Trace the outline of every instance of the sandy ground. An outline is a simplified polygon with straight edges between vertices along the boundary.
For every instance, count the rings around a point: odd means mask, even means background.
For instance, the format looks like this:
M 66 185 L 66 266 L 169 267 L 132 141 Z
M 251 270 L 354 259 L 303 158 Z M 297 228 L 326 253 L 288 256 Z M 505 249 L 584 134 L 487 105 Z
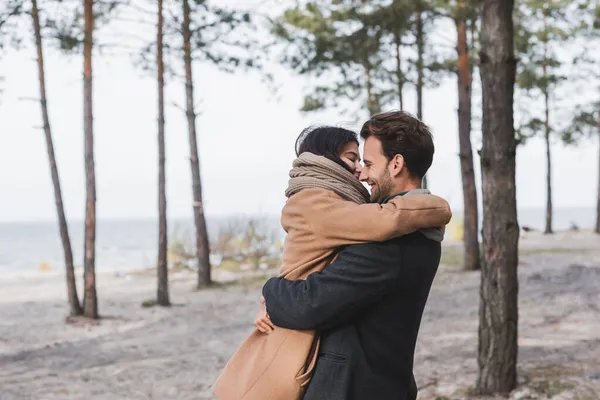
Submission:
M 252 328 L 260 286 L 256 280 L 198 292 L 193 291 L 193 275 L 183 274 L 172 276 L 171 289 L 174 308 L 142 308 L 140 304 L 154 295 L 155 279 L 147 275 L 128 275 L 106 272 L 98 275 L 101 314 L 106 317 L 97 325 L 65 324 L 66 306 L 64 280 L 59 272 L 37 272 L 27 275 L 0 275 L 0 399 L 87 399 L 211 399 L 210 387 L 229 357 Z M 600 399 L 600 237 L 585 233 L 562 233 L 550 238 L 528 233 L 521 240 L 520 286 L 519 389 L 510 395 L 515 399 L 554 399 L 589 400 Z M 450 263 L 459 258 L 457 243 L 446 242 L 445 261 L 437 276 L 425 313 L 416 352 L 415 372 L 420 388 L 420 399 L 466 399 L 476 379 L 477 326 L 479 273 L 463 273 Z

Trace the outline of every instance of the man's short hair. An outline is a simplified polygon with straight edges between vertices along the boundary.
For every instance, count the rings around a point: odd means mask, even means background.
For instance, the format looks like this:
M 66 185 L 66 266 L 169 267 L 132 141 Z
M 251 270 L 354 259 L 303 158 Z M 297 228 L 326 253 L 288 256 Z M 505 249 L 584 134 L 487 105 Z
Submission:
M 405 164 L 411 176 L 415 176 L 422 179 L 432 164 L 434 152 L 434 148 L 433 137 L 429 128 L 417 118 L 409 113 L 402 111 L 394 111 L 373 115 L 361 128 L 360 134 L 363 139 L 373 136 L 381 141 L 383 154 L 390 162 L 396 154 L 402 155 L 405 161 Z

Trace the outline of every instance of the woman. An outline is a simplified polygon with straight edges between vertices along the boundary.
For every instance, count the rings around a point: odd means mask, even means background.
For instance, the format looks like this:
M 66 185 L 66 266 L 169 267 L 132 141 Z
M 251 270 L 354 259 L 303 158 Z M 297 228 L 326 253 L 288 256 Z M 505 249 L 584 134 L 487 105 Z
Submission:
M 310 273 L 322 270 L 331 263 L 340 247 L 351 244 L 386 240 L 411 233 L 423 228 L 444 226 L 449 222 L 451 215 L 448 203 L 439 197 L 431 195 L 398 196 L 385 204 L 369 204 L 369 193 L 358 179 L 361 169 L 357 136 L 352 131 L 336 127 L 320 127 L 303 131 L 295 144 L 298 158 L 294 161 L 286 194 L 288 200 L 282 211 L 281 223 L 287 234 L 280 275 L 288 279 L 305 279 Z M 259 318 L 256 325 L 270 334 L 264 334 L 257 328 L 241 346 L 227 365 L 213 388 L 219 400 L 294 400 L 300 398 L 304 387 L 309 381 L 316 358 L 319 342 L 316 332 L 287 330 L 279 327 L 271 331 L 266 318 Z

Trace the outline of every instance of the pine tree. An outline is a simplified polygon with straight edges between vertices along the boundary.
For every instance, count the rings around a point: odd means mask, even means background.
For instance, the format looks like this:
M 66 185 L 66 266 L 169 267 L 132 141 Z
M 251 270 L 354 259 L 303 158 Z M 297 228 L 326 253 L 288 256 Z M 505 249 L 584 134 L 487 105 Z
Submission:
M 587 0 L 581 0 L 576 3 L 575 20 L 579 21 L 576 37 L 579 45 L 579 54 L 574 58 L 572 71 L 576 71 L 572 80 L 578 86 L 583 86 L 582 92 L 578 91 L 578 98 L 590 98 L 584 94 L 589 89 L 591 98 L 598 100 L 579 104 L 575 107 L 572 119 L 562 133 L 563 142 L 569 145 L 578 144 L 592 140 L 597 142 L 598 150 L 598 168 L 596 178 L 596 217 L 593 230 L 600 235 L 600 72 L 598 72 L 598 66 L 600 62 L 600 56 L 596 50 L 600 45 L 600 3 Z
M 445 62 L 457 76 L 458 102 L 458 118 L 459 152 L 463 193 L 464 215 L 463 228 L 464 258 L 464 270 L 480 270 L 479 230 L 477 194 L 471 138 L 472 108 L 472 93 L 474 62 L 471 50 L 475 47 L 473 35 L 469 38 L 469 27 L 472 30 L 477 21 L 477 4 L 472 0 L 455 0 L 450 2 L 446 1 L 440 1 L 436 8 L 441 14 L 452 19 L 456 28 L 456 59 Z
M 309 112 L 327 108 L 335 108 L 350 104 L 343 112 L 355 111 L 355 106 L 371 115 L 381 111 L 382 100 L 386 93 L 381 82 L 392 77 L 381 67 L 383 61 L 381 51 L 383 30 L 379 27 L 369 24 L 370 13 L 362 3 L 352 4 L 333 4 L 336 2 L 322 1 L 298 6 L 288 9 L 274 22 L 272 33 L 286 46 L 282 54 L 281 61 L 299 74 L 314 77 L 318 82 L 305 97 L 302 111 Z
M 43 51 L 43 41 L 41 31 L 40 13 L 38 7 L 37 0 L 31 0 L 31 12 L 37 56 L 38 72 L 38 77 L 40 89 L 40 102 L 43 125 L 54 192 L 58 223 L 65 263 L 66 280 L 69 306 L 70 310 L 70 316 L 80 316 L 83 312 L 78 296 L 75 276 L 73 256 L 70 237 L 64 208 L 62 192 L 52 136 L 48 107 L 46 88 L 46 80 Z
M 515 177 L 516 143 L 513 114 L 513 99 L 516 74 L 516 59 L 514 53 L 513 0 L 482 0 L 480 71 L 482 86 L 482 147 L 481 154 L 483 209 L 483 247 L 480 294 L 478 352 L 478 372 L 476 392 L 481 395 L 508 393 L 517 386 L 518 322 L 518 278 L 517 273 L 519 228 L 517 218 Z
M 556 51 L 571 35 L 570 29 L 568 25 L 567 10 L 570 0 L 524 0 L 519 3 L 517 14 L 519 22 L 516 44 L 520 59 L 517 81 L 518 85 L 533 104 L 542 104 L 543 115 L 530 115 L 528 120 L 519 128 L 523 135 L 529 137 L 540 134 L 544 139 L 546 150 L 546 203 L 545 234 L 553 233 L 552 173 L 551 138 L 556 132 L 552 118 L 555 107 L 556 91 L 566 78 L 561 69 L 563 62 L 558 56 Z M 528 106 L 529 111 L 537 108 Z
M 157 304 L 163 306 L 169 306 L 170 304 L 168 273 L 167 254 L 168 247 L 167 224 L 166 171 L 165 152 L 165 121 L 164 98 L 164 76 L 163 39 L 164 35 L 163 0 L 158 0 L 157 9 L 157 32 L 156 55 L 157 75 L 158 99 L 158 164 L 159 168 L 158 185 L 159 233 L 158 248 L 157 271 Z

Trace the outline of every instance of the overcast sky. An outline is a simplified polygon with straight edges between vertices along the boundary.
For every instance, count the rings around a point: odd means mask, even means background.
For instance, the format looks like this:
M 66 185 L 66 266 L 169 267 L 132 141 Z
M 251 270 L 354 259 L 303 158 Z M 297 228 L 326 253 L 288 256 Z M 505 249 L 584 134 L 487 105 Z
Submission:
M 213 67 L 197 64 L 195 68 L 195 93 L 198 103 L 197 126 L 206 212 L 210 215 L 253 213 L 278 214 L 284 202 L 287 174 L 294 156 L 294 141 L 304 127 L 317 123 L 336 124 L 357 128 L 349 122 L 351 118 L 333 111 L 304 115 L 299 112 L 306 80 L 289 73 L 280 73 L 277 81 L 282 90 L 277 98 L 256 74 L 224 74 Z M 157 215 L 156 85 L 152 77 L 144 76 L 127 57 L 108 58 L 97 55 L 94 61 L 94 116 L 98 218 L 149 218 Z M 39 97 L 35 56 L 30 48 L 18 53 L 8 53 L 0 62 L 0 75 L 5 77 L 0 105 L 0 221 L 51 220 L 55 218 L 55 207 L 38 103 L 26 99 Z M 47 89 L 51 122 L 67 214 L 70 219 L 83 218 L 85 200 L 83 158 L 82 63 L 80 57 L 64 57 L 48 49 L 46 53 Z M 455 209 L 461 208 L 462 197 L 459 166 L 456 109 L 456 81 L 449 78 L 440 88 L 425 92 L 424 119 L 432 128 L 435 137 L 436 154 L 429 178 L 431 191 L 448 199 Z M 171 103 L 184 104 L 183 84 L 171 81 L 167 89 L 167 171 L 168 211 L 170 217 L 186 217 L 192 214 L 188 140 L 185 114 Z M 554 201 L 556 207 L 593 207 L 595 203 L 598 148 L 595 142 L 585 146 L 567 149 L 558 144 L 553 145 Z M 518 150 L 517 182 L 519 207 L 542 207 L 545 203 L 545 154 L 542 142 L 534 140 Z M 408 92 L 405 101 L 408 111 L 415 111 L 414 93 Z M 479 147 L 480 134 L 474 131 L 474 145 Z

